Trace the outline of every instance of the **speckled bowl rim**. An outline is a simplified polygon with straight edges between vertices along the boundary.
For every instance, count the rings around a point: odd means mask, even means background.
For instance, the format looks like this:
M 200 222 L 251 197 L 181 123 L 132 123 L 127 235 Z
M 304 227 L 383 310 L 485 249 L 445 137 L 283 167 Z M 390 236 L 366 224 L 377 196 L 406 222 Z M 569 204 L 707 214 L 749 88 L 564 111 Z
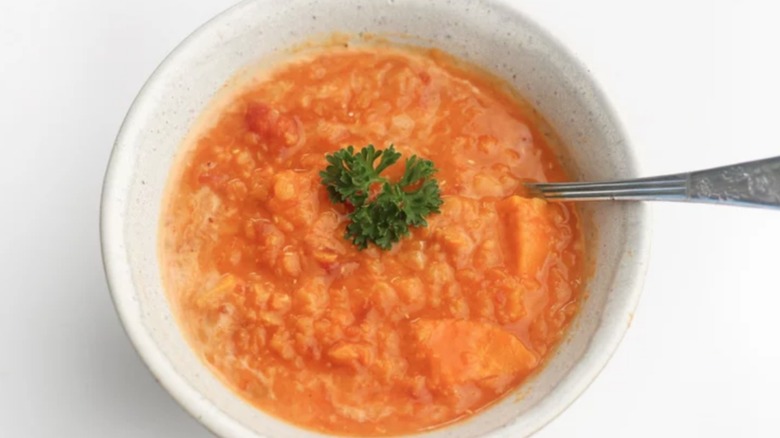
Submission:
M 134 285 L 121 271 L 119 264 L 127 260 L 122 255 L 125 247 L 114 243 L 122 241 L 122 205 L 116 202 L 114 194 L 123 189 L 122 183 L 131 177 L 133 168 L 127 158 L 133 143 L 128 141 L 143 103 L 151 99 L 156 83 L 205 37 L 209 28 L 219 22 L 229 20 L 247 4 L 256 0 L 242 0 L 201 25 L 172 50 L 154 71 L 136 96 L 121 126 L 113 147 L 103 182 L 100 213 L 100 233 L 103 264 L 113 302 L 124 329 L 141 358 L 156 379 L 186 411 L 217 436 L 257 438 L 258 434 L 221 411 L 178 374 L 143 325 L 132 304 L 136 299 Z M 516 419 L 499 429 L 489 433 L 488 436 L 516 436 L 520 433 L 531 435 L 537 432 L 567 409 L 592 383 L 610 360 L 628 329 L 643 288 L 650 252 L 650 208 L 642 204 L 634 211 L 636 228 L 630 234 L 635 263 L 623 270 L 624 277 L 633 277 L 634 283 L 626 285 L 620 305 L 609 318 L 614 318 L 609 334 L 599 340 L 601 354 L 582 358 L 544 400 L 554 399 L 554 403 L 539 403 L 523 415 L 536 417 L 521 430 L 514 430 Z M 630 162 L 624 163 L 631 174 L 638 175 L 639 167 L 624 129 L 598 84 L 576 57 L 552 35 L 533 21 L 508 0 L 485 0 L 494 5 L 510 9 L 524 18 L 527 26 L 543 37 L 588 79 L 595 94 L 594 99 L 598 100 L 622 137 L 625 151 Z

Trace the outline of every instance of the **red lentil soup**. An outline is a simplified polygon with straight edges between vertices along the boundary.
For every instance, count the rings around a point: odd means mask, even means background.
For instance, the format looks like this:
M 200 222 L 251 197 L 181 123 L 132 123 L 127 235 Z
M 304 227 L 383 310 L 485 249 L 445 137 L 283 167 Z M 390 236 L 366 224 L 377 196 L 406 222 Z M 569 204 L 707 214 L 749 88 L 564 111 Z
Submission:
M 585 258 L 581 227 L 574 206 L 521 197 L 523 180 L 556 181 L 566 176 L 551 147 L 554 137 L 533 110 L 490 77 L 458 64 L 441 52 L 385 47 L 332 47 L 276 66 L 227 99 L 208 126 L 200 131 L 170 178 L 161 227 L 161 258 L 166 289 L 180 325 L 194 350 L 231 389 L 263 411 L 304 428 L 340 435 L 385 435 L 413 433 L 439 427 L 470 416 L 507 394 L 544 363 L 578 309 Z M 413 154 L 434 161 L 444 203 L 439 214 L 430 215 L 428 227 L 418 228 L 387 252 L 373 246 L 361 251 L 344 238 L 348 211 L 330 201 L 318 173 L 326 167 L 325 155 L 352 144 L 358 149 L 369 143 L 381 149 L 391 144 L 407 158 Z M 388 170 L 402 174 L 402 163 Z

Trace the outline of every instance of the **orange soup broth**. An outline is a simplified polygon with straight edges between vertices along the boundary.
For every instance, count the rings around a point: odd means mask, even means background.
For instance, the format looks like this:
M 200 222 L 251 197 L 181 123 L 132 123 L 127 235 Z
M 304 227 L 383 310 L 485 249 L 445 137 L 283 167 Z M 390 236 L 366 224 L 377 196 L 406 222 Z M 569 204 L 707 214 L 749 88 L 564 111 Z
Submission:
M 539 367 L 562 338 L 581 298 L 585 256 L 580 220 L 573 206 L 522 198 L 522 181 L 565 181 L 566 174 L 555 154 L 555 136 L 529 105 L 511 94 L 502 83 L 437 51 L 369 46 L 321 49 L 275 67 L 223 100 L 210 124 L 199 128 L 169 183 L 161 229 L 161 257 L 165 286 L 175 313 L 193 349 L 231 389 L 262 410 L 299 426 L 327 433 L 350 435 L 384 435 L 419 432 L 464 419 L 510 392 Z M 403 160 L 415 154 L 435 162 L 443 200 L 441 211 L 387 252 L 372 246 L 362 252 L 344 238 L 348 210 L 330 201 L 318 175 L 326 166 L 325 155 L 352 144 L 357 149 L 370 143 L 381 149 L 393 144 L 404 157 L 387 171 L 392 180 L 403 174 Z

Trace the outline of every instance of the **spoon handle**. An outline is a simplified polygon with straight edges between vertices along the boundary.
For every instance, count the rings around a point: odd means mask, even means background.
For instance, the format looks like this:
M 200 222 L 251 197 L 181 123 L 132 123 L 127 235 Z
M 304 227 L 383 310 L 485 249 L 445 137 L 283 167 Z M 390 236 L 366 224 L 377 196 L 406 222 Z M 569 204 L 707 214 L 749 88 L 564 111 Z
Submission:
M 595 183 L 531 183 L 526 185 L 532 195 L 536 195 L 552 200 L 653 200 L 687 202 L 696 202 L 773 208 L 780 209 L 780 156 L 766 159 L 687 173 L 630 180 Z

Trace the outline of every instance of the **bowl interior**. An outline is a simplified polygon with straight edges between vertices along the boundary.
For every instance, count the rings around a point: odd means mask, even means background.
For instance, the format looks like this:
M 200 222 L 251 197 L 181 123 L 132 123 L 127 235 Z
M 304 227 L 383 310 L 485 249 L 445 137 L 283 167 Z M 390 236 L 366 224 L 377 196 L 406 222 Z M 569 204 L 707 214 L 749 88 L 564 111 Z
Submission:
M 254 0 L 241 3 L 205 25 L 178 47 L 155 72 L 134 103 L 118 136 L 105 181 L 101 221 L 105 266 L 118 312 L 133 343 L 158 379 L 194 416 L 219 435 L 284 437 L 319 436 L 279 421 L 249 406 L 222 385 L 189 349 L 175 323 L 162 289 L 157 258 L 157 235 L 163 189 L 181 141 L 211 98 L 238 70 L 316 36 L 336 32 L 405 35 L 404 41 L 424 46 L 434 46 L 491 71 L 511 84 L 544 115 L 568 147 L 565 156 L 577 178 L 595 180 L 636 176 L 632 157 L 615 117 L 583 69 L 545 33 L 504 2 L 386 0 L 381 2 L 290 0 L 282 5 L 271 0 Z M 476 437 L 490 434 L 524 436 L 542 427 L 570 404 L 601 370 L 626 330 L 641 287 L 647 253 L 644 206 L 628 204 L 584 204 L 581 209 L 596 231 L 586 236 L 596 258 L 587 298 L 567 337 L 543 370 L 513 394 L 467 421 L 425 434 L 431 437 Z

